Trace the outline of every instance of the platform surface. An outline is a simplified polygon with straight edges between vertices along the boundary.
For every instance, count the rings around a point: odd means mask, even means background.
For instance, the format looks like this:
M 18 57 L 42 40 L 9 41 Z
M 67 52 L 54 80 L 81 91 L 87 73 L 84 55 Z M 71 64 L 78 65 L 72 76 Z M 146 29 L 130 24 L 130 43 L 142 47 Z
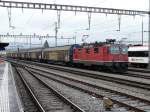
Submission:
M 1 62 L 0 65 L 0 112 L 21 112 L 22 110 L 22 109 L 19 97 L 18 98 L 18 94 L 16 88 L 14 79 L 12 70 L 11 65 L 7 62 Z

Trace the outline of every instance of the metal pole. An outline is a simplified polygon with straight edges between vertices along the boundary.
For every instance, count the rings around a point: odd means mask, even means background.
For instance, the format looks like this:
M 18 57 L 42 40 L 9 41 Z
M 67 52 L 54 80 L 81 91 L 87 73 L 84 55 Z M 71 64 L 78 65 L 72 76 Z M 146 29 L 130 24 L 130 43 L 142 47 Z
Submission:
M 57 46 L 57 37 L 58 31 L 57 22 L 55 22 L 55 46 Z
M 76 43 L 76 35 L 75 37 L 75 45 Z
M 144 34 L 143 31 L 144 33 L 143 29 L 143 25 L 144 27 L 143 22 L 143 16 L 142 18 L 142 47 L 143 45 L 143 39 Z
M 75 32 L 75 37 L 74 35 L 75 43 L 76 45 L 76 38 L 77 32 Z
M 31 48 L 31 34 L 30 36 L 30 50 Z
M 148 53 L 149 57 L 149 61 L 148 68 L 150 68 L 150 0 L 149 1 L 149 25 L 148 29 L 149 27 L 148 32 L 148 45 L 149 49 Z

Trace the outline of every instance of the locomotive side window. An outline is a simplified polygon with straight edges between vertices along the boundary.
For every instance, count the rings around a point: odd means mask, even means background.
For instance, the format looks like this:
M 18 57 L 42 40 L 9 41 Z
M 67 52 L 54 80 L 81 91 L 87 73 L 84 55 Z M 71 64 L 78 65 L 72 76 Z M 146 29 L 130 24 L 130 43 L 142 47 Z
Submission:
M 90 53 L 90 49 L 88 47 L 86 50 L 87 55 L 88 54 Z
M 79 51 L 80 53 L 82 49 L 78 49 Z
M 82 50 L 83 49 L 78 49 L 79 54 L 81 54 Z
M 94 48 L 94 53 L 97 54 L 99 49 L 98 48 Z

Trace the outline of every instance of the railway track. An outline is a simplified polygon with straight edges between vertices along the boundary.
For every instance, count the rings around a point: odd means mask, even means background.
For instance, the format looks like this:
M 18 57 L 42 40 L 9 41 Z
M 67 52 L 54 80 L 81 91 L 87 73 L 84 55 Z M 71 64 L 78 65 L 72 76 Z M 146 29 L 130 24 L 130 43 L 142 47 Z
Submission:
M 34 100 L 34 101 L 41 112 L 55 111 L 60 112 L 75 112 L 73 111 L 79 112 L 83 112 L 85 111 L 79 108 L 79 107 L 63 96 L 63 95 L 58 92 L 53 88 L 49 86 L 43 81 L 36 77 L 31 74 L 23 68 L 19 67 L 16 68 L 19 74 L 22 79 L 22 80 L 26 86 L 32 96 L 32 97 Z
M 20 76 L 19 75 L 19 74 L 15 67 L 12 67 L 12 69 L 13 73 L 16 86 L 18 94 L 21 100 L 22 110 L 24 112 L 40 112 L 39 108 L 37 108 L 37 106 L 35 102 L 34 101 L 33 97 L 31 97 L 31 95 L 29 91 L 23 82 Z
M 149 73 L 145 73 L 134 71 L 128 71 L 128 72 L 123 74 L 123 75 L 135 77 L 146 79 L 150 79 L 150 74 Z
M 144 99 L 138 98 L 134 96 L 129 95 L 122 93 L 120 93 L 114 90 L 114 91 L 94 85 L 91 84 L 80 80 L 78 79 L 74 80 L 76 79 L 67 78 L 67 77 L 58 76 L 58 74 L 56 74 L 49 72 L 45 72 L 44 70 L 31 68 L 27 67 L 28 71 L 32 73 L 33 74 L 38 74 L 40 76 L 51 79 L 52 80 L 56 81 L 65 85 L 70 86 L 83 91 L 93 95 L 97 97 L 104 97 L 104 96 L 109 98 L 113 100 L 116 103 L 120 105 L 124 105 L 122 106 L 129 108 L 127 109 L 131 109 L 137 112 L 146 112 L 150 110 L 150 102 Z
M 128 70 L 131 71 L 144 73 L 150 73 L 150 70 L 148 69 L 137 68 L 129 67 Z
M 149 76 L 150 70 L 147 69 L 133 68 L 130 67 L 128 72 L 126 73 L 121 74 L 117 73 L 117 75 L 121 75 L 125 76 L 134 77 L 146 79 L 150 79 L 150 74 Z M 59 66 L 61 71 L 62 70 L 61 67 L 62 66 L 52 65 L 46 64 L 35 62 L 28 61 L 24 61 L 22 60 L 21 62 L 29 63 L 30 64 L 42 66 L 55 69 L 56 69 L 56 71 Z M 107 73 L 102 71 L 101 71 L 100 73 Z
M 77 75 L 81 75 L 84 76 L 98 79 L 107 81 L 114 82 L 116 83 L 125 85 L 139 88 L 143 89 L 150 90 L 150 83 L 149 79 L 145 78 L 150 76 L 144 76 L 135 74 L 131 73 L 133 74 L 128 73 L 121 75 L 123 74 L 114 74 L 110 73 L 98 72 L 87 70 L 85 70 L 73 68 L 66 67 L 55 65 L 46 64 L 34 62 L 26 62 L 29 64 L 36 65 L 44 67 L 53 69 L 66 72 L 72 73 Z M 141 77 L 145 77 L 143 78 Z
M 70 99 L 73 102 L 77 104 L 81 108 L 87 112 L 105 112 L 104 107 L 103 109 L 103 104 L 102 99 L 98 98 L 97 98 L 94 96 L 85 92 L 80 89 L 78 89 L 74 86 L 67 84 L 68 83 L 64 84 L 62 83 L 57 80 L 56 80 L 49 78 L 42 76 L 44 75 L 38 74 L 33 72 L 28 69 L 28 71 L 29 71 L 34 75 L 42 80 L 51 86 L 53 86 L 55 88 L 66 97 Z M 112 111 L 119 112 L 119 110 L 124 110 L 124 112 L 127 112 L 125 108 L 118 105 L 118 108 L 115 107 Z
M 86 81 L 93 82 L 96 84 L 98 84 L 102 86 L 103 85 L 109 85 L 111 89 L 116 89 L 116 88 L 122 92 L 125 92 L 127 89 L 127 91 L 131 91 L 130 93 L 136 94 L 138 93 L 142 93 L 139 95 L 144 97 L 147 96 L 149 96 L 149 97 L 149 98 L 147 97 L 148 98 L 145 98 L 150 100 L 150 96 L 150 91 L 148 90 L 146 90 L 142 88 L 136 87 L 132 87 L 128 85 L 121 84 L 115 83 L 112 81 L 107 81 L 96 78 L 89 77 L 81 75 L 77 75 L 75 74 L 62 71 L 55 70 L 47 68 L 40 67 L 36 67 L 38 71 L 38 69 L 45 70 L 42 72 L 48 72 L 48 74 L 50 70 L 51 72 L 49 73 L 55 73 L 55 72 L 59 73 L 60 76 L 67 77 L 67 78 L 72 77 L 70 78 L 75 77 L 79 79 L 82 79 Z

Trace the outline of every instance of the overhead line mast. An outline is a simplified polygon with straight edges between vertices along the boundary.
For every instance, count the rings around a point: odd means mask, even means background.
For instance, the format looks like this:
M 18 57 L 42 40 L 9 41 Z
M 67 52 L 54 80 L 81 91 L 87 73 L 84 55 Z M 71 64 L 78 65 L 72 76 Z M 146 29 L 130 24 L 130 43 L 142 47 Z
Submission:
M 150 0 L 149 1 L 149 13 L 148 11 L 149 17 L 149 21 L 148 34 L 148 50 L 149 62 L 148 67 L 150 70 Z
M 109 8 L 94 7 L 82 6 L 68 5 L 54 4 L 38 3 L 26 2 L 10 1 L 0 1 L 0 6 L 3 7 L 18 8 L 22 8 L 35 9 L 50 10 L 68 11 L 83 12 L 99 13 L 112 14 L 128 15 L 140 15 L 147 14 L 150 12 L 146 11 L 130 10 L 121 9 Z

